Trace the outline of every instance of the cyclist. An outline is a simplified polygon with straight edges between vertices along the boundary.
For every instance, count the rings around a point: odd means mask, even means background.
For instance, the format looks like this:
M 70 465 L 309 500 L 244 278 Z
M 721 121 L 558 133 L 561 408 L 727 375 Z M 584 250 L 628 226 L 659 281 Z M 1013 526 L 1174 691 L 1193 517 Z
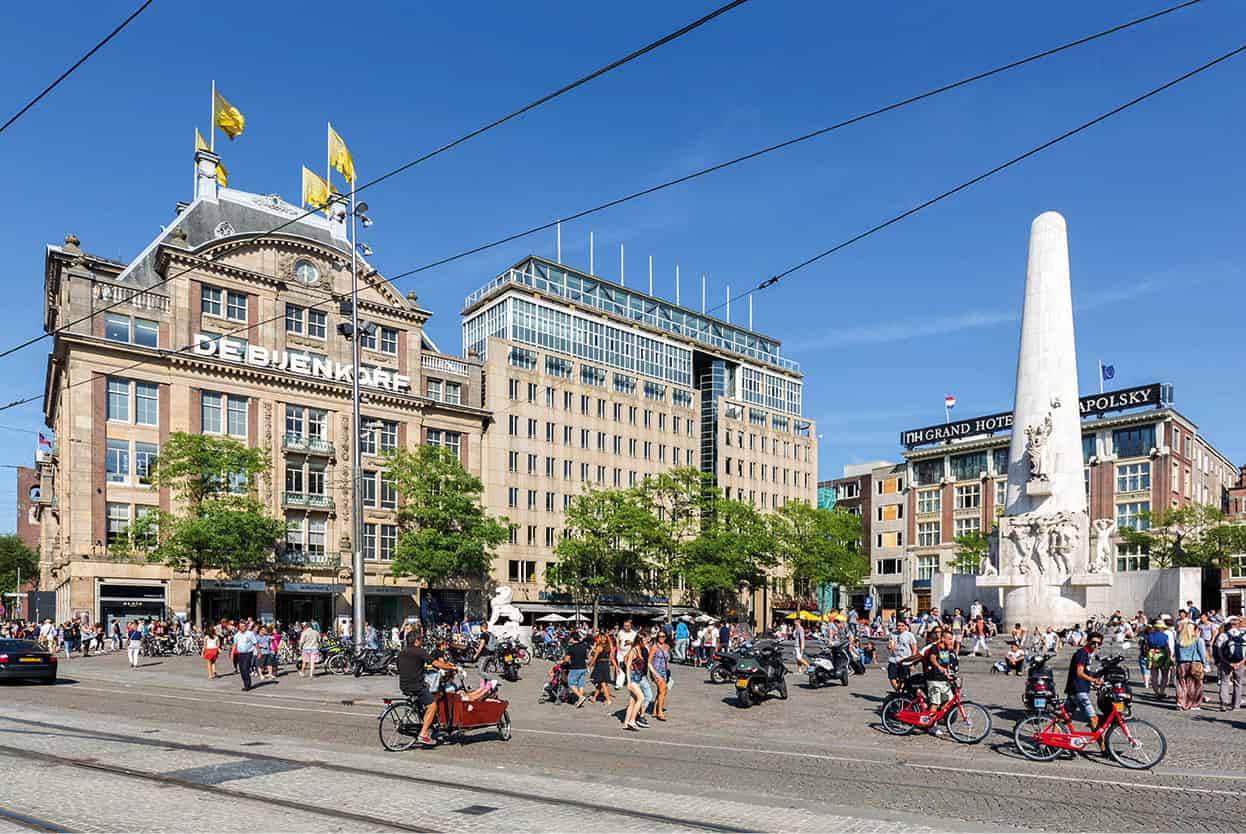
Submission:
M 1098 632 L 1093 632 L 1087 637 L 1085 645 L 1077 649 L 1071 662 L 1065 690 L 1071 713 L 1074 707 L 1088 723 L 1092 731 L 1098 730 L 1099 718 L 1092 693 L 1092 687 L 1098 688 L 1102 683 L 1101 678 L 1092 676 L 1088 670 L 1091 660 L 1103 643 L 1103 636 Z M 1099 745 L 1103 749 L 1103 742 L 1100 738 Z
M 931 643 L 923 653 L 923 660 L 928 696 L 932 708 L 937 709 L 952 698 L 951 679 L 958 670 L 957 636 L 951 629 L 943 630 L 937 642 Z M 943 729 L 935 727 L 935 735 L 943 735 Z
M 418 633 L 413 633 L 409 636 L 407 645 L 398 655 L 399 682 L 401 691 L 416 702 L 424 709 L 421 728 L 418 740 L 421 745 L 431 746 L 436 743 L 429 734 L 436 714 L 437 694 L 429 690 L 425 676 L 428 666 L 438 670 L 453 671 L 456 667 L 445 660 L 439 655 L 435 657 L 425 650 L 422 645 L 422 636 Z

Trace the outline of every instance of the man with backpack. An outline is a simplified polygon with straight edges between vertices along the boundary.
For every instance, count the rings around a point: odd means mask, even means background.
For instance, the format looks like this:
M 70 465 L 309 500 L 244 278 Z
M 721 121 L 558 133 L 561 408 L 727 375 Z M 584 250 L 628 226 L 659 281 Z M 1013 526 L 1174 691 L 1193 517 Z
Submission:
M 1217 665 L 1219 676 L 1218 683 L 1221 711 L 1235 710 L 1243 705 L 1243 691 L 1246 687 L 1246 635 L 1239 626 L 1240 622 L 1237 616 L 1229 616 L 1226 620 L 1213 644 L 1213 657 Z

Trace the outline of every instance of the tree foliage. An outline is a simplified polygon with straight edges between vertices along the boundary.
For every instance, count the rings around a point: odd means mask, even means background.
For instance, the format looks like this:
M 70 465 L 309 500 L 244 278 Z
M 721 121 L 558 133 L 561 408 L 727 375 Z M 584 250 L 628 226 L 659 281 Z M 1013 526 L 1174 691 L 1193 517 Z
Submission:
M 719 499 L 714 502 L 712 513 L 699 536 L 689 544 L 690 562 L 686 572 L 689 586 L 700 592 L 735 592 L 745 583 L 758 588 L 766 581 L 767 571 L 778 564 L 778 553 L 772 527 L 766 516 L 750 504 L 732 499 Z
M 37 555 L 16 535 L 2 535 L 0 539 L 0 593 L 10 593 L 18 591 L 18 577 L 20 572 L 22 584 L 38 579 L 39 567 Z
M 955 554 L 950 564 L 952 571 L 959 574 L 976 574 L 980 572 L 983 561 L 989 557 L 990 542 L 988 536 L 979 531 L 974 531 L 955 537 L 954 541 L 957 547 Z
M 693 467 L 682 467 L 663 472 L 646 479 L 636 489 L 637 504 L 647 515 L 640 530 L 645 564 L 649 570 L 656 590 L 663 592 L 667 601 L 667 618 L 671 619 L 674 593 L 680 579 L 686 576 L 691 564 L 691 544 L 700 533 L 702 524 L 717 496 L 717 490 L 711 485 L 709 476 Z
M 253 492 L 257 478 L 269 470 L 267 450 L 248 447 L 230 438 L 177 432 L 170 435 L 149 469 L 149 483 L 158 488 L 169 488 L 176 506 L 170 513 L 156 508 L 134 520 L 119 538 L 108 546 L 114 555 L 129 556 L 137 554 L 180 571 L 218 570 L 229 575 L 262 567 L 271 562 L 275 544 L 284 537 L 286 526 L 284 520 L 271 517 Z
M 607 593 L 636 591 L 642 588 L 645 547 L 652 541 L 650 527 L 653 518 L 642 505 L 638 490 L 591 490 L 572 499 L 565 513 L 566 535 L 555 547 L 556 561 L 547 566 L 545 582 L 552 587 L 569 593 L 579 601 L 592 606 L 593 626 L 597 627 L 600 598 Z
M 424 445 L 413 450 L 397 449 L 387 455 L 387 472 L 404 501 L 398 516 L 399 533 L 391 566 L 393 576 L 414 576 L 431 585 L 453 578 L 484 578 L 489 572 L 496 547 L 506 541 L 508 533 L 507 519 L 488 516 L 481 503 L 482 484 L 479 478 L 467 472 L 454 454 L 443 447 Z
M 1151 566 L 1159 568 L 1178 567 L 1218 568 L 1226 566 L 1229 556 L 1246 553 L 1246 526 L 1231 523 L 1220 509 L 1210 505 L 1191 504 L 1183 506 L 1139 513 L 1138 517 L 1146 525 L 1146 529 L 1122 528 L 1119 533 L 1126 543 L 1140 546 L 1149 554 Z
M 772 517 L 777 545 L 793 579 L 815 587 L 826 584 L 857 587 L 869 573 L 868 559 L 860 552 L 861 519 L 841 507 L 836 509 L 816 508 L 800 502 L 790 502 L 779 509 Z

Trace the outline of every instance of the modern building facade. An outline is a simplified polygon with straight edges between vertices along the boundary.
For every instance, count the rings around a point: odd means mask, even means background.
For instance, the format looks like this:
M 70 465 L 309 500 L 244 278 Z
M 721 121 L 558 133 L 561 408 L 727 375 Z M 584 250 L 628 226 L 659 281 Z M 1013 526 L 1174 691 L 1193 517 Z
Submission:
M 195 197 L 131 263 L 122 263 L 86 254 L 73 236 L 46 251 L 44 327 L 54 335 L 45 384 L 44 417 L 55 433 L 55 451 L 41 460 L 37 515 L 42 531 L 42 587 L 57 592 L 57 614 L 96 620 L 196 611 L 200 619 L 247 616 L 327 622 L 349 611 L 351 572 L 351 344 L 336 327 L 349 319 L 350 251 L 342 221 L 304 213 L 274 195 L 259 195 L 217 186 L 214 154 L 199 151 Z M 431 442 L 454 449 L 469 471 L 480 472 L 487 413 L 480 407 L 483 384 L 480 362 L 441 354 L 422 331 L 430 314 L 361 262 L 360 317 L 375 326 L 362 343 L 364 493 L 363 530 L 369 619 L 391 623 L 428 606 L 462 610 L 466 586 L 430 589 L 391 577 L 388 564 L 396 538 L 397 497 L 381 472 L 381 452 Z M 139 559 L 128 561 L 111 554 L 110 546 L 138 516 L 173 505 L 170 492 L 147 484 L 148 466 L 174 431 L 230 437 L 269 452 L 271 468 L 256 490 L 265 507 L 290 525 L 272 568 L 248 576 L 186 575 Z
M 485 437 L 484 466 L 487 505 L 511 519 L 511 539 L 500 551 L 494 573 L 504 577 L 524 605 L 552 599 L 543 579 L 564 525 L 564 512 L 573 497 L 590 488 L 630 487 L 662 469 L 691 466 L 709 474 L 724 496 L 771 512 L 789 501 L 816 502 L 817 443 L 813 423 L 801 416 L 802 377 L 796 364 L 782 356 L 776 340 L 598 277 L 536 257 L 528 257 L 467 298 L 462 314 L 464 352 L 483 360 L 486 380 L 484 406 L 495 422 Z M 755 605 L 769 607 L 763 593 Z

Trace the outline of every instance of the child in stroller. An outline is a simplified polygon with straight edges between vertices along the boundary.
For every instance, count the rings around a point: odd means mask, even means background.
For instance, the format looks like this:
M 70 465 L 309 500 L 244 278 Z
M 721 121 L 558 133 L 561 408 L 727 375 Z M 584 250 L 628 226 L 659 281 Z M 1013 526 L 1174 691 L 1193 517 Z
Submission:
M 568 685 L 568 671 L 565 665 L 561 663 L 556 663 L 551 670 L 549 678 L 542 688 L 538 703 L 570 703 L 575 700 Z

